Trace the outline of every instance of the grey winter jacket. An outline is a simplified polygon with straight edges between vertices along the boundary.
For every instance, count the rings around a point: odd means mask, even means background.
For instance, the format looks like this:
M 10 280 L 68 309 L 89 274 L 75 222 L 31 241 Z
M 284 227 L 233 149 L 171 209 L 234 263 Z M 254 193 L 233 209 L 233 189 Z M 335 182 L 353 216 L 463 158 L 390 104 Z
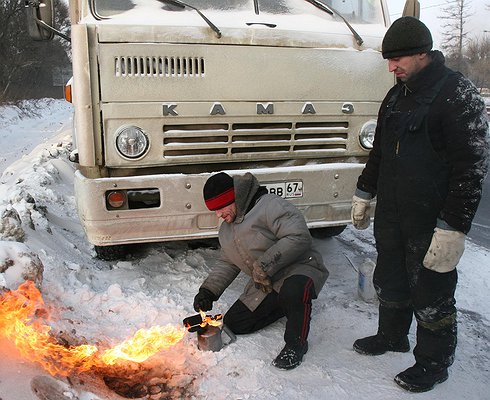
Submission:
M 312 249 L 312 239 L 303 216 L 294 205 L 278 196 L 270 194 L 265 194 L 259 198 L 250 210 L 246 212 L 259 187 L 257 179 L 249 172 L 243 176 L 235 176 L 234 180 L 237 216 L 233 223 L 222 223 L 219 233 L 219 239 L 221 247 L 220 259 L 201 286 L 213 292 L 217 299 L 238 275 L 241 271 L 251 277 L 254 260 L 260 262 L 271 279 L 274 291 L 278 293 L 285 279 L 293 275 L 303 275 L 312 278 L 317 296 L 328 277 L 328 272 L 319 253 Z M 267 295 L 257 288 L 251 278 L 239 299 L 253 312 Z

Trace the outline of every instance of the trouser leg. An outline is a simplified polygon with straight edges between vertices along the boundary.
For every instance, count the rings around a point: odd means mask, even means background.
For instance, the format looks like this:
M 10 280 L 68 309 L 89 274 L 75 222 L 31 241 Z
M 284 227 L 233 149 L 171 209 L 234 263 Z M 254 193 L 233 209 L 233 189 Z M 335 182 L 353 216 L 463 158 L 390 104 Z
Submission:
M 235 334 L 245 334 L 254 332 L 274 322 L 283 316 L 287 317 L 286 327 L 284 337 L 286 343 L 293 345 L 302 345 L 306 342 L 310 327 L 312 299 L 316 297 L 313 281 L 308 277 L 301 275 L 295 275 L 285 280 L 278 295 L 276 292 L 269 293 L 255 311 L 250 311 L 239 299 L 235 302 L 225 315 L 223 321 Z
M 408 333 L 413 311 L 417 320 L 417 344 L 414 350 L 415 360 L 426 368 L 441 369 L 452 365 L 457 341 L 457 331 L 456 312 L 454 295 L 457 282 L 457 270 L 442 274 L 429 270 L 423 266 L 423 259 L 431 242 L 432 228 L 417 231 L 400 229 L 399 225 L 382 222 L 375 229 L 378 253 L 378 259 L 374 277 L 374 282 L 380 301 L 379 330 L 388 340 L 393 341 Z
M 455 300 L 454 296 L 457 283 L 457 274 L 456 270 L 446 273 L 440 273 L 429 270 L 422 265 L 422 261 L 430 242 L 431 234 L 427 234 L 425 240 L 421 235 L 410 243 L 410 248 L 415 249 L 411 266 L 412 297 L 415 314 L 417 321 L 417 344 L 414 350 L 414 355 L 417 362 L 429 369 L 441 369 L 449 367 L 453 363 L 457 340 L 457 326 Z
M 285 343 L 294 346 L 300 345 L 302 346 L 306 343 L 310 327 L 312 300 L 316 295 L 314 285 L 312 279 L 306 276 L 300 275 L 295 275 L 285 280 L 279 294 L 279 302 L 287 319 L 284 337 Z
M 239 300 L 236 301 L 224 316 L 223 321 L 235 334 L 246 334 L 254 332 L 263 328 L 276 321 L 285 315 L 278 302 L 278 294 L 274 291 L 267 295 L 260 305 L 253 311 L 252 311 Z
M 390 223 L 384 222 L 375 224 L 375 233 L 378 256 L 374 276 L 374 285 L 380 302 L 379 309 L 378 334 L 380 334 L 388 341 L 394 343 L 398 342 L 408 334 L 412 320 L 413 311 L 411 306 L 409 278 L 405 263 L 405 248 L 401 232 L 400 227 L 397 223 Z
M 387 302 L 380 299 L 379 310 L 378 333 L 382 335 L 389 343 L 396 343 L 408 335 L 412 321 L 413 311 L 408 302 Z
M 417 344 L 414 350 L 414 355 L 417 362 L 429 369 L 439 370 L 445 368 L 447 368 L 453 364 L 455 352 L 457 344 L 457 329 L 456 314 L 445 318 L 430 322 L 418 320 L 417 333 Z

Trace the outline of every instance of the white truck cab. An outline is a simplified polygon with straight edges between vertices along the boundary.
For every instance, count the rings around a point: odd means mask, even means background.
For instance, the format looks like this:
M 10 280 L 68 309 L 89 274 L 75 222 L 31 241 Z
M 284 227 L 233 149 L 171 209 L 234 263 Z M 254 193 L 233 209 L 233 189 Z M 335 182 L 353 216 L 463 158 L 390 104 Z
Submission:
M 390 23 L 385 0 L 166 0 L 70 0 L 73 67 L 72 95 L 75 112 L 76 159 L 75 192 L 79 216 L 88 238 L 102 257 L 114 246 L 136 243 L 216 237 L 220 225 L 217 217 L 206 209 L 202 197 L 203 182 L 214 172 L 225 171 L 232 175 L 252 172 L 270 191 L 288 199 L 302 211 L 312 232 L 328 235 L 340 232 L 350 220 L 350 207 L 357 180 L 371 148 L 379 105 L 394 80 L 380 54 L 382 38 Z

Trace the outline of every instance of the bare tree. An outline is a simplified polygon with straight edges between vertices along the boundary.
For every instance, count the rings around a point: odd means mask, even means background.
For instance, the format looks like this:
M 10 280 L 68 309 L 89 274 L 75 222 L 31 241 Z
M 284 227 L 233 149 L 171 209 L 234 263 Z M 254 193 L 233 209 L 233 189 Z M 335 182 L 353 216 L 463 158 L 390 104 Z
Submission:
M 62 1 L 56 1 L 54 10 L 55 14 L 54 16 L 56 28 L 67 36 L 69 37 L 71 32 L 71 23 L 69 17 L 69 10 L 66 2 Z M 59 37 L 55 37 L 54 41 L 57 40 L 65 50 L 71 60 L 71 43 Z
M 58 39 L 47 42 L 34 42 L 29 36 L 27 32 L 24 1 L 14 0 L 0 0 L 0 54 L 2 55 L 0 63 L 0 104 L 27 98 L 53 97 L 52 72 L 54 68 L 69 65 L 67 50 Z M 55 17 L 57 21 L 57 25 L 66 31 L 68 24 L 67 20 L 68 16 L 67 5 L 63 2 L 58 2 Z
M 464 53 L 468 69 L 468 79 L 469 77 L 478 88 L 490 88 L 490 38 L 487 34 L 479 37 L 473 38 L 469 41 Z
M 463 72 L 465 72 L 465 64 L 463 56 L 463 50 L 468 41 L 467 37 L 468 33 L 465 29 L 465 24 L 469 17 L 473 15 L 470 10 L 471 2 L 470 0 L 448 0 L 446 5 L 442 10 L 442 14 L 439 18 L 445 21 L 442 25 L 442 29 L 443 29 L 441 46 L 445 53 L 448 60 L 448 64 L 454 68 Z

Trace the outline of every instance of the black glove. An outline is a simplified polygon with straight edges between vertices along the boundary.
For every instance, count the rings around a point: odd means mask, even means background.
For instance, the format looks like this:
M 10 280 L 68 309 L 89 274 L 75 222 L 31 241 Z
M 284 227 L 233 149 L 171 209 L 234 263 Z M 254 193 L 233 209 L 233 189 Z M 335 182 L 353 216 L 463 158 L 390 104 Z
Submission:
M 216 300 L 216 296 L 209 290 L 205 288 L 200 288 L 198 294 L 195 296 L 193 305 L 194 309 L 196 312 L 203 311 L 208 311 L 212 309 L 212 303 Z

